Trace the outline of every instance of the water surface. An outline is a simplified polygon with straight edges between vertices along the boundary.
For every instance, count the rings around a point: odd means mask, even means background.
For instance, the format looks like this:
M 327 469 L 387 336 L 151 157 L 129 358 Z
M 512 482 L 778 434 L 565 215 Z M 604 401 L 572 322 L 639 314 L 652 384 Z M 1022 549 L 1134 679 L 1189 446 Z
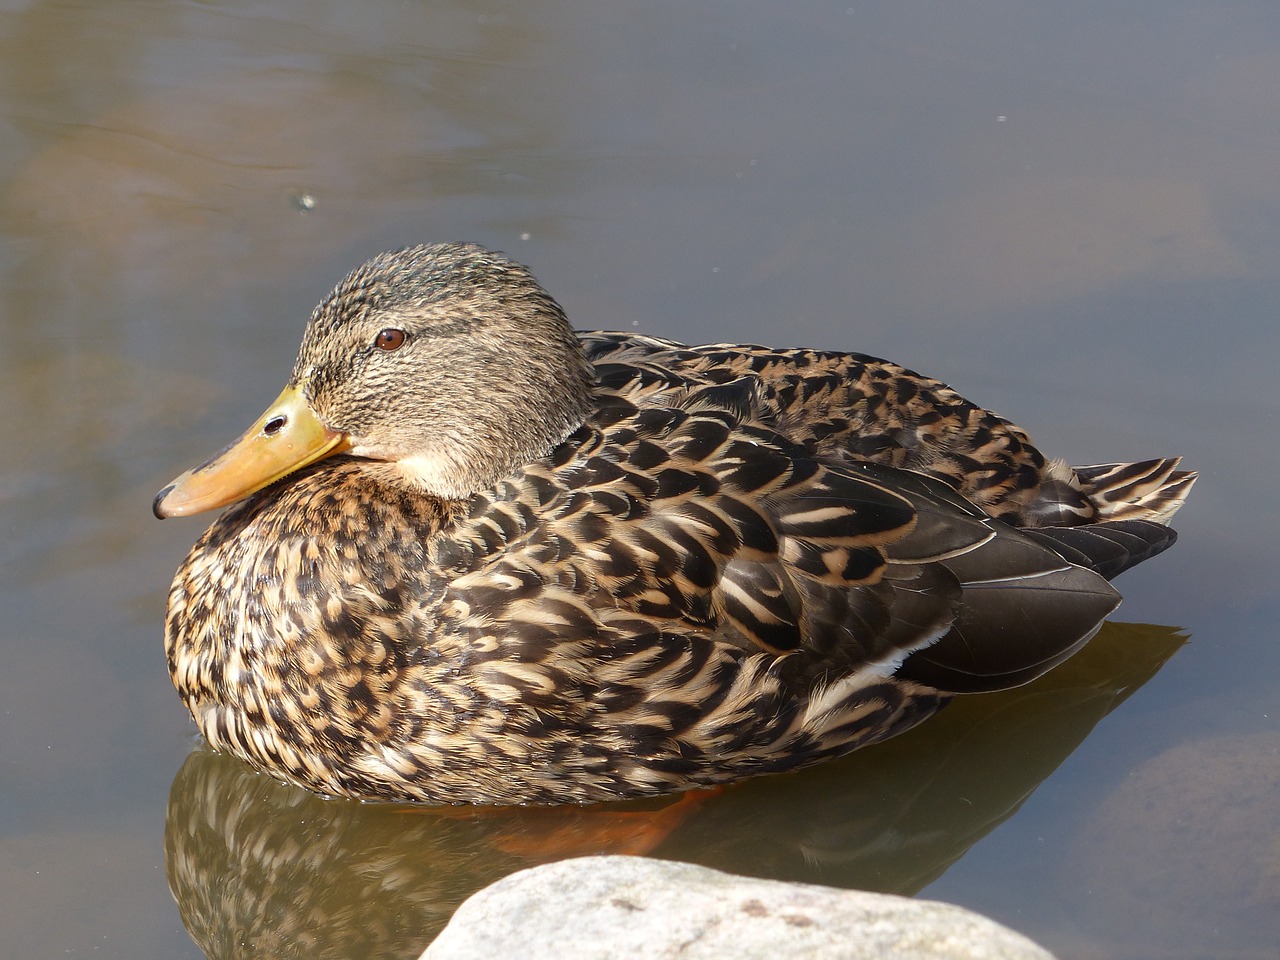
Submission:
M 0 398 L 6 455 L 0 477 L 0 919 L 8 956 L 190 957 L 314 955 L 231 894 L 252 887 L 255 863 L 226 825 L 233 801 L 255 798 L 251 835 L 296 855 L 299 873 L 266 879 L 293 904 L 317 896 L 343 956 L 412 956 L 469 888 L 528 861 L 526 835 L 593 836 L 594 827 L 424 818 L 405 825 L 394 810 L 317 802 L 201 752 L 165 673 L 160 637 L 167 583 L 204 520 L 154 522 L 148 506 L 155 489 L 235 436 L 281 388 L 310 307 L 350 265 L 383 248 L 421 240 L 476 239 L 528 262 L 581 328 L 636 329 L 692 341 L 734 340 L 858 350 L 910 364 L 1025 425 L 1045 451 L 1082 463 L 1180 453 L 1204 476 L 1178 522 L 1178 548 L 1120 579 L 1127 600 L 1090 659 L 1006 700 L 955 709 L 901 743 L 794 777 L 749 784 L 705 803 L 651 849 L 732 870 L 944 898 L 991 914 L 1068 957 L 1267 957 L 1280 936 L 1280 807 L 1266 787 L 1277 775 L 1277 524 L 1271 489 L 1277 466 L 1280 257 L 1280 21 L 1266 5 L 1110 5 L 782 4 L 151 2 L 0 3 Z M 373 902 L 387 921 L 346 942 L 344 920 Z

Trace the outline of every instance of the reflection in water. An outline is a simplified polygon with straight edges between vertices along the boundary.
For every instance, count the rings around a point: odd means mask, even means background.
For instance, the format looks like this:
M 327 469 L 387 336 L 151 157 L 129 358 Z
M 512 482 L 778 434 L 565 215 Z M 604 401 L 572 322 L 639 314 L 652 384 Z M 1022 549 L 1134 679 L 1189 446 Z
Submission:
M 188 758 L 172 785 L 165 836 L 167 874 L 188 931 L 209 957 L 395 958 L 417 956 L 464 897 L 520 867 L 590 852 L 644 852 L 764 876 L 904 893 L 920 890 L 1005 818 L 1070 754 L 1102 717 L 1150 678 L 1186 639 L 1176 628 L 1109 623 L 1080 654 L 1032 684 L 1013 691 L 960 699 L 937 719 L 893 740 L 814 770 L 745 783 L 717 796 L 662 806 L 653 803 L 529 809 L 440 808 L 325 800 L 253 772 L 238 761 L 200 749 Z

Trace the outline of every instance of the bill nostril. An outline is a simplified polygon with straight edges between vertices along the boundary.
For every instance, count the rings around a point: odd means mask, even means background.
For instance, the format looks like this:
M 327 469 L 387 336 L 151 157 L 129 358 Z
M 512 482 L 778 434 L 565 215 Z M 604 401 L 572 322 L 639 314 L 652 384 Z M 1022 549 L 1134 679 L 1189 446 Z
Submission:
M 287 417 L 283 415 L 278 415 L 270 419 L 264 424 L 263 433 L 267 436 L 273 436 L 285 427 L 288 421 Z

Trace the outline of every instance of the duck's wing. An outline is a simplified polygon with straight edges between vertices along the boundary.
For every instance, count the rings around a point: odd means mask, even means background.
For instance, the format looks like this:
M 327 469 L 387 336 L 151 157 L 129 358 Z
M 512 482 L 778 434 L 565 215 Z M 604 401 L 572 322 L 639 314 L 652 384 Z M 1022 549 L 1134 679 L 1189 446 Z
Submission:
M 766 387 L 753 375 L 722 383 L 683 382 L 666 367 L 641 362 L 597 366 L 612 401 L 546 465 L 535 465 L 488 497 L 478 498 L 456 536 L 437 548 L 437 561 L 457 574 L 449 591 L 478 622 L 531 623 L 554 607 L 564 636 L 572 620 L 583 643 L 608 634 L 591 628 L 623 621 L 737 650 L 736 656 L 770 655 L 799 683 L 817 684 L 866 670 L 868 678 L 901 676 L 945 692 L 991 689 L 1027 681 L 1066 657 L 1090 637 L 1120 598 L 1102 577 L 969 504 L 939 480 L 889 467 L 824 460 L 772 430 Z
M 933 561 L 956 578 L 962 594 L 956 615 L 946 632 L 934 642 L 918 647 L 907 656 L 895 676 L 951 693 L 981 692 L 1016 686 L 1040 676 L 1075 652 L 1096 633 L 1104 618 L 1118 606 L 1121 597 L 1098 570 L 1098 566 L 1115 565 L 1114 542 L 1105 536 L 1096 538 L 1105 548 L 1082 541 L 1072 548 L 1072 560 L 1062 555 L 1057 542 L 984 515 L 944 484 L 932 478 L 864 463 L 848 469 L 888 485 L 911 500 L 922 520 L 920 529 L 949 529 L 963 522 L 977 522 L 990 532 L 990 538 L 974 547 Z M 914 534 L 887 549 L 891 563 L 908 563 Z

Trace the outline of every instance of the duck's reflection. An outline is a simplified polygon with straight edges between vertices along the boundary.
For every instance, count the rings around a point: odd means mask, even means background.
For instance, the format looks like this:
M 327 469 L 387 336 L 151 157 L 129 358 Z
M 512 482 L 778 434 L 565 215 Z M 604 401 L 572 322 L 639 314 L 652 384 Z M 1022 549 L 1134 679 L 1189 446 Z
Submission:
M 807 772 L 749 782 L 716 794 L 673 801 L 562 808 L 440 808 L 325 800 L 254 773 L 239 762 L 201 749 L 190 756 L 172 783 L 165 837 L 168 880 L 188 931 L 210 958 L 416 958 L 464 897 L 515 869 L 568 856 L 599 852 L 650 853 L 742 873 L 912 894 L 936 877 L 1017 807 L 1073 750 L 1103 716 L 1152 676 L 1186 639 L 1173 627 L 1108 623 L 1082 653 L 1030 685 L 1011 691 L 961 699 L 937 717 L 902 737 Z

